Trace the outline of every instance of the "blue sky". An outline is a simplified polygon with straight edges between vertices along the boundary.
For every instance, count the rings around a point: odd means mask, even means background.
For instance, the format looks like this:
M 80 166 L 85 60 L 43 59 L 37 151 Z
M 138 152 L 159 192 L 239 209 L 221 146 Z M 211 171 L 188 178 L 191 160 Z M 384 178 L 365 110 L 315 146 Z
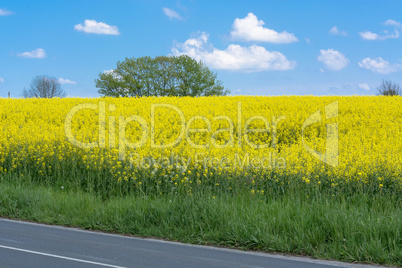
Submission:
M 200 0 L 178 1 L 90 0 L 48 1 L 0 0 L 0 97 L 6 97 L 9 90 L 12 97 L 21 97 L 22 89 L 27 88 L 35 75 L 48 75 L 58 78 L 68 95 L 76 97 L 99 97 L 94 81 L 100 73 L 114 68 L 117 61 L 132 57 L 185 54 L 202 61 L 216 73 L 225 86 L 235 95 L 368 95 L 376 94 L 376 88 L 384 78 L 402 84 L 402 1 L 380 0 L 288 1 L 284 0 L 256 1 L 212 1 Z

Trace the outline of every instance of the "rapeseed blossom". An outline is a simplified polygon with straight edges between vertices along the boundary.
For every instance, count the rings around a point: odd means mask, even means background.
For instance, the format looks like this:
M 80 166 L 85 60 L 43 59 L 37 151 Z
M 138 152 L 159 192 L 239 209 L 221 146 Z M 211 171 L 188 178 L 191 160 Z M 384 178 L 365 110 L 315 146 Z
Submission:
M 0 173 L 28 174 L 52 184 L 52 177 L 62 178 L 66 181 L 75 174 L 82 177 L 79 182 L 71 180 L 70 184 L 90 185 L 95 188 L 102 184 L 102 180 L 110 181 L 129 189 L 162 193 L 179 192 L 190 194 L 197 189 L 217 189 L 230 192 L 243 187 L 250 193 L 269 194 L 269 187 L 287 187 L 294 182 L 299 182 L 307 187 L 339 189 L 364 185 L 381 190 L 386 188 L 398 191 L 402 190 L 402 97 L 361 96 L 345 97 L 316 97 L 312 96 L 260 97 L 237 96 L 233 97 L 180 97 L 118 98 L 10 99 L 0 99 L 1 130 L 0 143 Z M 337 165 L 329 165 L 310 153 L 324 154 L 327 148 L 329 124 L 337 124 Z M 325 117 L 326 106 L 335 102 L 338 106 L 338 116 L 331 118 Z M 304 121 L 318 111 L 320 120 L 302 130 Z M 66 126 L 66 119 L 73 109 L 80 105 L 87 108 L 77 110 L 71 118 L 71 124 Z

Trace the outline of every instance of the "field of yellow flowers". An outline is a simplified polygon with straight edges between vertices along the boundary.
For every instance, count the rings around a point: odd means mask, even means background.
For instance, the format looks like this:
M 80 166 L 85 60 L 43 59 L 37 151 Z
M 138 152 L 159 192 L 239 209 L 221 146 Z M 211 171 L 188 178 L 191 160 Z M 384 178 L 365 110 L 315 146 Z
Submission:
M 385 191 L 400 194 L 402 186 L 402 97 L 318 97 L 310 96 L 254 97 L 240 96 L 236 97 L 214 97 L 186 98 L 164 97 L 136 98 L 106 98 L 22 99 L 0 99 L 0 175 L 16 174 L 42 184 L 68 188 L 77 188 L 98 193 L 105 196 L 135 193 L 154 195 L 178 194 L 191 195 L 200 191 L 235 193 L 246 192 L 252 195 L 266 195 L 270 193 L 303 188 L 329 192 L 335 195 L 360 191 L 374 193 Z

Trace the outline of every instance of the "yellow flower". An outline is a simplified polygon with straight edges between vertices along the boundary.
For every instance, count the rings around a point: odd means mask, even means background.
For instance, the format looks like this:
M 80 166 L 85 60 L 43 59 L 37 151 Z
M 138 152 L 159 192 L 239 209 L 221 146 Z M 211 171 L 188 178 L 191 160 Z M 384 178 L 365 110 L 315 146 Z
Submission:
M 402 144 L 400 140 L 400 116 L 402 112 L 401 97 L 386 98 L 375 96 L 332 97 L 296 96 L 264 97 L 233 96 L 223 97 L 180 98 L 176 97 L 150 98 L 77 98 L 49 99 L 0 99 L 1 118 L 0 123 L 0 173 L 14 172 L 36 174 L 46 179 L 56 171 L 68 175 L 71 167 L 76 167 L 94 174 L 102 170 L 117 182 L 128 185 L 132 182 L 146 179 L 155 184 L 177 186 L 190 187 L 196 185 L 219 187 L 228 190 L 246 177 L 251 182 L 243 187 L 258 188 L 267 182 L 286 187 L 290 182 L 283 178 L 301 178 L 301 182 L 307 184 L 328 185 L 337 188 L 356 183 L 367 184 L 372 183 L 371 178 L 377 178 L 380 189 L 386 181 L 402 189 Z M 322 155 L 332 151 L 331 147 L 327 147 L 327 125 L 337 122 L 339 147 L 337 151 L 338 165 L 332 166 L 318 159 L 309 152 L 314 151 Z M 338 113 L 336 118 L 321 120 L 321 124 L 314 124 L 304 129 L 302 141 L 301 134 L 303 123 L 314 112 L 320 110 L 322 115 L 327 105 L 338 101 Z M 170 105 L 183 113 L 185 121 L 171 108 L 161 107 L 155 108 L 153 141 L 155 145 L 171 144 L 178 140 L 175 145 L 164 149 L 152 147 L 150 138 L 151 117 L 150 108 L 152 104 Z M 120 117 L 127 119 L 134 115 L 142 119 L 147 131 L 139 121 L 132 121 L 125 125 L 126 146 L 121 146 Z M 75 107 L 86 104 L 95 105 L 96 109 L 83 109 L 74 114 L 71 120 L 71 133 L 67 134 L 65 125 L 67 114 Z M 99 115 L 102 102 L 106 108 L 104 123 L 104 140 L 101 141 Z M 81 148 L 72 143 L 71 137 L 81 143 L 99 143 L 104 145 L 91 148 Z M 177 139 L 182 130 L 203 129 L 207 132 L 186 132 L 182 139 Z M 266 122 L 255 117 L 261 116 L 269 121 L 268 132 L 248 131 L 267 128 Z M 278 137 L 273 141 L 273 125 Z M 117 108 L 110 112 L 109 105 L 113 105 Z M 239 117 L 242 123 L 239 129 L 237 124 Z M 140 143 L 144 133 L 145 143 Z M 270 171 L 275 169 L 275 174 L 270 176 Z M 285 165 L 279 167 L 282 158 Z M 159 170 L 151 175 L 156 166 Z M 137 149 L 132 144 L 140 144 Z M 195 155 L 199 155 L 197 163 Z M 220 184 L 214 180 L 219 179 Z

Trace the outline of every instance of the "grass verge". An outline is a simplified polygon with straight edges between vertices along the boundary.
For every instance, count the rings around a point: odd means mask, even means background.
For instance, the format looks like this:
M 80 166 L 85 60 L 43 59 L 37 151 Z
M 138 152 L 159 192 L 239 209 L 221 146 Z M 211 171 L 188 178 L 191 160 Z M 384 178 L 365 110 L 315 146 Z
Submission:
M 169 195 L 163 196 L 115 196 L 106 200 L 97 195 L 76 190 L 70 191 L 56 187 L 5 181 L 0 182 L 0 216 L 5 217 L 119 233 L 145 237 L 157 237 L 170 240 L 196 244 L 205 244 L 271 252 L 279 252 L 352 262 L 372 263 L 402 266 L 401 239 L 401 218 L 400 201 L 399 196 L 358 194 L 345 198 L 328 195 L 318 195 L 307 197 L 302 195 L 286 194 L 279 196 L 259 196 L 247 194 L 232 195 L 225 193 L 215 196 L 203 193 L 192 196 Z

